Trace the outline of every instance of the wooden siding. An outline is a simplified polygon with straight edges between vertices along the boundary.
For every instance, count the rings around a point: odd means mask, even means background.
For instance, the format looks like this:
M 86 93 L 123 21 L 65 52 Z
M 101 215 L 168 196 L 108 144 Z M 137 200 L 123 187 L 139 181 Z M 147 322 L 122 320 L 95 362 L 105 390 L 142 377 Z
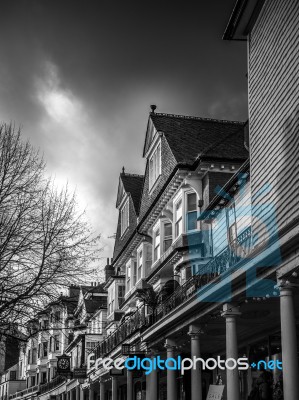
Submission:
M 298 95 L 299 83 L 299 2 L 295 0 L 267 0 L 256 24 L 250 35 L 249 46 L 249 102 L 250 124 L 251 158 L 251 179 L 254 210 L 253 232 L 258 239 L 257 243 L 261 243 L 272 233 L 290 223 L 294 218 L 299 216 L 298 198 L 299 190 L 299 99 Z M 258 195 L 265 184 L 270 185 L 271 191 L 266 190 Z M 263 206 L 266 202 L 270 206 Z M 275 206 L 275 215 L 272 211 Z
M 213 255 L 215 256 L 221 251 L 228 245 L 228 225 L 227 212 L 229 207 L 235 202 L 235 216 L 234 220 L 236 224 L 237 230 L 237 237 L 249 227 L 251 226 L 251 199 L 250 184 L 248 181 L 242 189 L 235 194 L 233 201 L 229 202 L 228 205 L 221 210 L 213 222 L 212 226 L 213 232 L 212 231 L 213 243 Z

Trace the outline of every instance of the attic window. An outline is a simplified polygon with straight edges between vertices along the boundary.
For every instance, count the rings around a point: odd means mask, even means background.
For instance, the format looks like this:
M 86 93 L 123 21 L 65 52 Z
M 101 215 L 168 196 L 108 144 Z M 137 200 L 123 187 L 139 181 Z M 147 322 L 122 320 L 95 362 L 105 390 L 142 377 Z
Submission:
M 161 173 L 161 145 L 160 142 L 149 159 L 149 189 L 151 189 Z
M 127 229 L 129 225 L 129 200 L 127 200 L 122 208 L 120 212 L 121 214 L 121 236 L 124 234 Z

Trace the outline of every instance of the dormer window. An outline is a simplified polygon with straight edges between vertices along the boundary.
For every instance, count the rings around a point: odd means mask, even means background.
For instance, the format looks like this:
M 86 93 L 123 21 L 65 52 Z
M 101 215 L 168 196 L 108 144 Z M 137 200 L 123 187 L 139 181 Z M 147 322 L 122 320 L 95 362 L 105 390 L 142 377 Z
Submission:
M 151 189 L 160 175 L 161 173 L 161 145 L 160 142 L 149 159 L 149 189 Z
M 120 212 L 121 216 L 121 236 L 124 234 L 129 226 L 129 198 L 125 203 Z

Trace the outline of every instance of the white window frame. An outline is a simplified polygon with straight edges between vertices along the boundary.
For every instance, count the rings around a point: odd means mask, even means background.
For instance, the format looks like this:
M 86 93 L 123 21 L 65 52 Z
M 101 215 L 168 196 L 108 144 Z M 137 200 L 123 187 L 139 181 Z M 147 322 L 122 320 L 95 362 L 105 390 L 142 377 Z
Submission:
M 129 197 L 125 202 L 120 211 L 121 233 L 121 237 L 124 235 L 127 230 L 129 226 Z
M 131 278 L 132 274 L 132 260 L 130 259 L 128 263 L 126 265 L 126 293 L 127 293 L 131 290 L 132 286 L 132 282 Z
M 137 270 L 136 283 L 140 281 L 143 277 L 144 261 L 144 251 L 143 246 L 137 250 Z M 140 259 L 142 260 L 141 265 L 140 263 Z
M 153 263 L 154 263 L 160 259 L 161 255 L 161 224 L 160 224 L 154 229 L 153 234 Z M 159 254 L 156 254 L 156 250 L 157 248 L 157 253 Z
M 149 190 L 151 191 L 155 184 L 161 174 L 161 141 L 159 141 L 157 145 L 154 149 L 148 161 L 149 171 Z
M 177 239 L 183 232 L 184 234 L 184 217 L 183 219 L 184 211 L 184 204 L 183 197 L 181 194 L 180 197 L 178 197 L 174 203 L 174 230 L 173 235 L 174 239 Z M 181 204 L 181 217 L 177 219 L 177 206 L 180 202 Z M 177 235 L 177 225 L 179 221 L 181 225 L 181 233 L 180 231 Z

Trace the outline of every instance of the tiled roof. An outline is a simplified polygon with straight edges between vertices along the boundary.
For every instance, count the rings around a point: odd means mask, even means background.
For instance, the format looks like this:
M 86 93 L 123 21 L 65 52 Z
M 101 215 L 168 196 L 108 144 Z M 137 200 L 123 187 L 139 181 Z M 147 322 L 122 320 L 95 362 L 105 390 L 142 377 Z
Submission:
M 244 131 L 245 123 L 241 122 L 220 120 L 167 114 L 151 113 L 150 116 L 157 131 L 163 132 L 172 151 L 177 161 L 191 165 L 199 157 L 209 157 L 214 158 L 244 161 L 248 156 L 248 152 L 244 145 Z
M 123 183 L 125 191 L 131 194 L 131 195 L 137 216 L 139 212 L 140 200 L 142 192 L 144 176 L 142 175 L 141 175 L 122 173 L 121 175 L 121 179 Z
M 103 285 L 104 284 L 100 284 L 100 283 L 95 286 L 81 286 L 83 294 L 90 293 L 106 293 L 106 292 Z

